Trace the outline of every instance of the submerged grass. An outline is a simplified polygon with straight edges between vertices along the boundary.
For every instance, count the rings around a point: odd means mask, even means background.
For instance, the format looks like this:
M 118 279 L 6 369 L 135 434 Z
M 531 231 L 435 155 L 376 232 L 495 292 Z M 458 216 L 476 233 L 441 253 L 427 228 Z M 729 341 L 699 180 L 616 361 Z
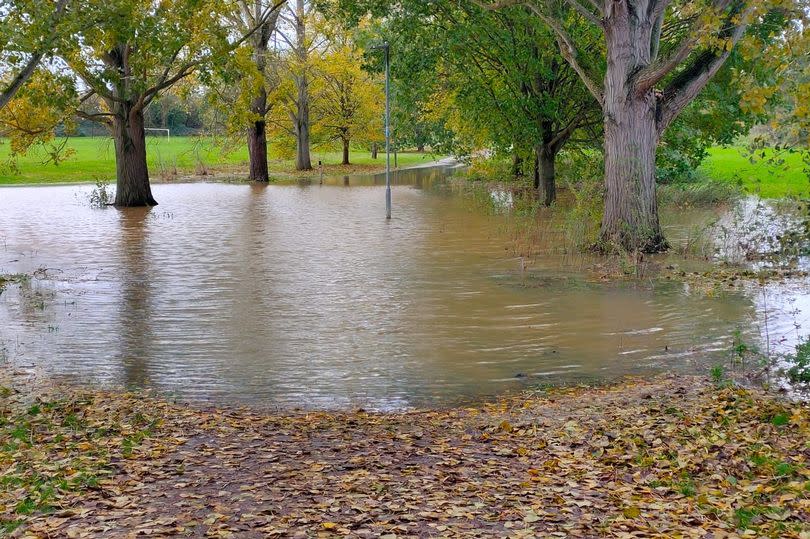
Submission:
M 663 185 L 658 186 L 659 205 L 664 206 L 671 206 L 679 208 L 698 207 L 712 207 L 737 202 L 744 194 L 742 189 L 738 185 L 724 181 L 708 180 L 702 182 L 681 184 Z

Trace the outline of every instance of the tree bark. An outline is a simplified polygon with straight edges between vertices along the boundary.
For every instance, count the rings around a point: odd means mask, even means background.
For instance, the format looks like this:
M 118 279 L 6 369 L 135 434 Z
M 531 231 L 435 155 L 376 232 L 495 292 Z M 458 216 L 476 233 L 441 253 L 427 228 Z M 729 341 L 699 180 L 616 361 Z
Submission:
M 607 55 L 607 69 L 605 77 L 603 105 L 605 165 L 605 206 L 600 235 L 603 248 L 619 247 L 630 251 L 655 252 L 666 250 L 667 246 L 660 227 L 656 195 L 655 172 L 655 158 L 659 137 L 657 121 L 657 101 L 653 88 L 639 92 L 630 78 L 639 67 L 650 64 L 650 47 L 652 27 L 639 23 L 626 2 L 615 2 L 604 21 Z
M 112 133 L 115 145 L 117 182 L 116 187 L 115 205 L 121 207 L 155 206 L 157 203 L 152 195 L 149 178 L 146 156 L 146 148 L 143 110 L 138 106 L 134 106 L 130 103 L 118 103 L 112 122 Z
M 251 124 L 248 130 L 248 143 L 250 174 L 249 176 L 250 180 L 260 182 L 269 182 L 269 176 L 267 154 L 267 146 L 266 123 L 263 117 Z
M 538 145 L 535 151 L 535 169 L 534 186 L 537 191 L 539 198 L 545 206 L 551 206 L 556 199 L 556 179 L 555 164 L 557 152 L 551 146 L 545 145 Z
M 344 138 L 342 141 L 343 150 L 342 155 L 342 165 L 350 165 L 350 141 Z
M 265 118 L 267 113 L 267 90 L 263 81 L 252 101 L 250 110 L 257 117 L 248 128 L 248 145 L 250 169 L 250 179 L 259 182 L 269 182 L 269 176 L 267 154 L 267 143 L 266 122 Z M 253 60 L 259 73 L 264 77 L 267 65 L 267 58 L 269 41 L 272 33 L 275 29 L 278 16 L 277 10 L 261 27 L 252 37 Z M 258 19 L 262 12 L 262 2 L 255 5 L 254 20 Z
M 376 142 L 372 143 L 371 155 L 372 159 L 377 159 L 378 157 L 378 146 Z
M 654 96 L 650 95 L 647 99 L 606 99 L 605 126 L 605 207 L 601 233 L 602 240 L 608 245 L 617 245 L 631 251 L 654 252 L 665 250 L 667 245 L 660 228 L 656 195 L 655 170 L 655 156 L 659 138 L 655 118 Z
M 514 177 L 518 177 L 523 176 L 523 158 L 516 153 L 513 154 L 511 172 Z
M 308 102 L 302 105 L 300 103 L 298 113 L 296 124 L 296 170 L 301 171 L 312 169 L 310 150 L 309 121 L 309 111 Z
M 308 79 L 306 68 L 308 52 L 306 40 L 305 5 L 304 0 L 297 0 L 296 9 L 296 41 L 298 58 L 303 72 L 296 78 L 297 92 L 297 112 L 295 120 L 296 150 L 296 170 L 312 170 L 310 151 L 310 121 L 309 117 L 310 109 L 309 102 Z

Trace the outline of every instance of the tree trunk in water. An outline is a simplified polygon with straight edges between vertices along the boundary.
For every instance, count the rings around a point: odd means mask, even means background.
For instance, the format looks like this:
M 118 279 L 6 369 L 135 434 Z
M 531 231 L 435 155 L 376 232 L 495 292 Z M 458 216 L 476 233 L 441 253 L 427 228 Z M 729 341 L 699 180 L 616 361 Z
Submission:
M 143 111 L 139 108 L 134 108 L 128 103 L 122 103 L 117 106 L 113 117 L 112 130 L 115 146 L 117 180 L 116 187 L 115 205 L 121 207 L 154 206 L 158 204 L 152 196 L 146 158 L 146 149 Z
M 600 235 L 603 248 L 619 247 L 628 251 L 657 252 L 668 248 L 660 227 L 656 195 L 655 172 L 655 158 L 659 137 L 657 117 L 658 105 L 654 90 L 640 91 L 631 79 L 639 67 L 649 64 L 651 55 L 648 26 L 638 24 L 627 4 L 615 3 L 605 20 L 605 34 L 608 66 L 605 77 L 603 106 L 605 163 L 605 205 Z
M 350 163 L 349 157 L 350 155 L 350 144 L 349 140 L 345 139 L 343 141 L 343 145 L 342 164 L 345 165 L 349 165 Z
M 267 157 L 267 140 L 266 125 L 267 103 L 267 90 L 263 82 L 251 103 L 250 108 L 256 119 L 248 126 L 248 140 L 250 179 L 259 182 L 269 182 L 269 175 Z M 269 39 L 275 27 L 278 15 L 278 11 L 254 33 L 251 39 L 253 50 L 253 60 L 259 73 L 264 75 L 266 71 Z M 259 18 L 261 4 L 256 3 L 254 17 Z
M 658 140 L 658 135 L 655 117 L 655 97 L 651 95 L 645 99 L 635 100 L 624 97 L 616 102 L 606 103 L 605 126 L 605 208 L 601 232 L 602 241 L 609 245 L 617 245 L 630 251 L 655 252 L 667 249 L 667 245 L 660 228 L 656 195 L 655 172 L 655 157 Z
M 523 159 L 517 153 L 513 154 L 512 169 L 512 176 L 518 177 L 523 176 Z
M 267 145 L 266 124 L 264 118 L 252 123 L 248 130 L 248 145 L 250 169 L 250 180 L 261 182 L 269 182 L 269 176 L 267 154 Z
M 377 159 L 378 157 L 378 146 L 376 142 L 375 141 L 372 145 L 371 155 L 372 159 Z
M 545 145 L 540 145 L 536 147 L 535 156 L 535 165 L 534 186 L 537 191 L 539 198 L 545 206 L 551 206 L 556 199 L 555 163 L 556 157 L 556 152 L 551 148 Z
M 311 158 L 310 153 L 308 109 L 308 104 L 306 104 L 306 112 L 302 112 L 302 107 L 299 106 L 299 114 L 297 122 L 296 135 L 296 171 L 312 170 Z

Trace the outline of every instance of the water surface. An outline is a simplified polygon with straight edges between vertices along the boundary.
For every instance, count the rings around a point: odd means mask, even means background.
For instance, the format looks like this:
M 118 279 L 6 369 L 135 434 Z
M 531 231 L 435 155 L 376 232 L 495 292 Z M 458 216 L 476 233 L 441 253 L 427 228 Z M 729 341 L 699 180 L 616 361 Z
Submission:
M 596 283 L 549 258 L 522 272 L 506 216 L 480 211 L 466 199 L 432 187 L 446 173 L 442 168 L 400 172 L 394 190 L 394 215 L 389 223 L 384 218 L 384 191 L 377 179 L 343 178 L 293 186 L 197 183 L 153 186 L 159 206 L 151 209 L 91 209 L 87 203 L 88 186 L 0 188 L 0 273 L 33 272 L 35 278 L 0 295 L 0 351 L 14 365 L 37 365 L 56 376 L 91 386 L 121 385 L 153 388 L 185 399 L 305 407 L 363 406 L 382 409 L 444 405 L 485 397 L 540 381 L 552 383 L 604 380 L 665 370 L 696 372 L 728 356 L 733 331 L 740 326 L 757 338 L 759 298 L 742 292 L 710 297 L 677 283 Z M 790 320 L 784 317 L 770 324 L 789 331 Z

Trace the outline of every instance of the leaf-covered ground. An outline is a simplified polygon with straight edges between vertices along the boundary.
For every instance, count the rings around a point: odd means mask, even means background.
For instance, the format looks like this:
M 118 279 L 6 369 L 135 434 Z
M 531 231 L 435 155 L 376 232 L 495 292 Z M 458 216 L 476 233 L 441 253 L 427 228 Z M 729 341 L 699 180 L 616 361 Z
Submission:
M 737 535 L 810 538 L 810 405 L 787 403 L 758 392 L 715 386 L 696 378 L 663 378 L 647 382 L 631 381 L 609 388 L 561 390 L 509 398 L 479 407 L 391 414 L 318 412 L 281 415 L 243 409 L 201 410 L 142 395 L 46 388 L 7 374 L 2 399 L 0 515 L 9 534 L 24 537 L 232 536 L 237 537 L 434 537 L 596 537 L 729 537 Z

